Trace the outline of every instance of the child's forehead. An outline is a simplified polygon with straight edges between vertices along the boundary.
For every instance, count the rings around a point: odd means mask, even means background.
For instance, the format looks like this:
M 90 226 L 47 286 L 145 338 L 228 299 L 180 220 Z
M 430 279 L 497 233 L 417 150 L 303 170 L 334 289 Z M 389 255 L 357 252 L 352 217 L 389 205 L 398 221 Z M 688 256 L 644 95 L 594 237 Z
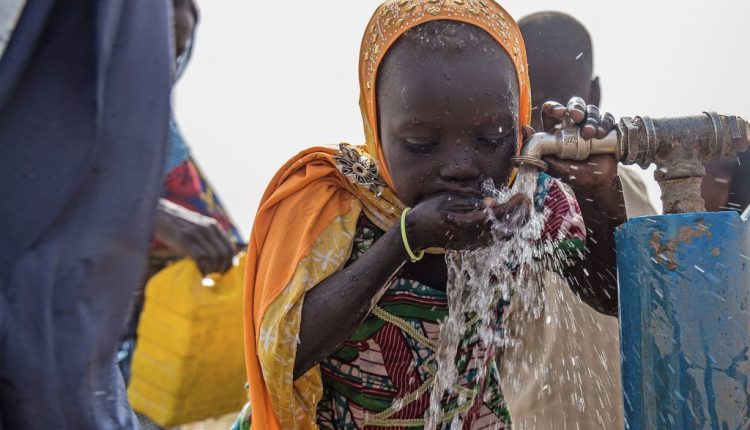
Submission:
M 456 54 L 443 51 L 423 51 L 418 45 L 403 45 L 395 47 L 381 66 L 378 76 L 378 92 L 384 88 L 389 92 L 398 90 L 404 98 L 422 92 L 448 92 L 452 88 L 461 88 L 465 90 L 488 92 L 507 91 L 517 87 L 517 77 L 511 58 L 501 49 L 490 51 L 475 49 L 463 50 Z
M 443 125 L 434 128 L 442 128 L 448 124 L 459 124 L 463 127 L 490 124 L 500 124 L 511 125 L 517 115 L 519 93 L 516 86 L 511 84 L 516 77 L 510 72 L 504 75 L 486 73 L 479 76 L 472 74 L 476 70 L 470 67 L 465 73 L 444 75 L 440 72 L 434 73 L 420 73 L 414 68 L 407 78 L 385 83 L 379 90 L 379 103 L 381 114 L 389 113 L 392 123 L 407 127 L 426 126 L 433 124 Z
M 377 73 L 377 80 L 382 82 L 384 74 L 390 80 L 396 74 L 412 73 L 427 78 L 438 70 L 442 73 L 466 71 L 468 66 L 475 65 L 474 76 L 481 79 L 482 74 L 493 69 L 502 69 L 503 74 L 516 75 L 515 65 L 509 55 L 500 44 L 481 28 L 461 22 L 453 21 L 431 21 L 408 30 L 391 47 L 385 55 Z

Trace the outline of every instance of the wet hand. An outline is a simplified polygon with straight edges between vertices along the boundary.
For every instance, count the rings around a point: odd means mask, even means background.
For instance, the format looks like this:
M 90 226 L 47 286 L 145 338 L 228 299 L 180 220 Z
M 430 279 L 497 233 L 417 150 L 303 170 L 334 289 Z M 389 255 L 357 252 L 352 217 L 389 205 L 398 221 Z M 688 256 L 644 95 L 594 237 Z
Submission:
M 155 233 L 158 239 L 175 251 L 192 258 L 196 263 L 204 276 L 212 273 L 225 273 L 232 265 L 232 261 L 235 254 L 235 247 L 230 237 L 215 219 L 200 214 L 161 198 L 159 205 Z
M 434 247 L 452 250 L 470 250 L 489 246 L 494 238 L 495 227 L 498 221 L 504 223 L 504 231 L 518 230 L 526 223 L 530 215 L 531 203 L 527 197 L 520 194 L 512 197 L 508 202 L 502 204 L 491 198 L 452 193 L 446 193 L 429 197 L 417 205 L 407 216 L 407 234 L 411 247 L 416 251 Z

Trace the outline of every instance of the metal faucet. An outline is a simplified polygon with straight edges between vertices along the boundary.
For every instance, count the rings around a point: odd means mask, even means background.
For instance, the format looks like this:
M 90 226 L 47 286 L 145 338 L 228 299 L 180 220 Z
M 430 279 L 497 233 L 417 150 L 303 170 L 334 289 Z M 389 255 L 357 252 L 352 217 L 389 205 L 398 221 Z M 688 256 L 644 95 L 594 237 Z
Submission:
M 657 165 L 655 178 L 661 187 L 665 213 L 705 212 L 705 203 L 701 195 L 701 185 L 705 170 L 703 164 L 727 156 L 734 156 L 750 148 L 750 123 L 737 116 L 726 116 L 707 111 L 703 115 L 683 117 L 653 119 L 647 116 L 621 119 L 612 132 L 602 139 L 584 140 L 578 127 L 569 119 L 564 120 L 562 126 L 553 133 L 538 133 L 527 139 L 520 156 L 513 159 L 517 166 L 530 165 L 545 171 L 548 167 L 541 157 L 552 156 L 565 160 L 584 160 L 594 154 L 610 154 L 623 164 L 636 164 L 644 168 L 653 163 Z

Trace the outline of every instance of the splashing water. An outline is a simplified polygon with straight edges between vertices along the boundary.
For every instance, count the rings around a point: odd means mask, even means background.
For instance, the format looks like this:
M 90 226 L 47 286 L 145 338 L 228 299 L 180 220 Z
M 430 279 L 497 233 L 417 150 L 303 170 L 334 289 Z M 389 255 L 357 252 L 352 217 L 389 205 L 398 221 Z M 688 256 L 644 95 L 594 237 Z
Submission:
M 441 403 L 446 394 L 457 397 L 459 407 L 470 399 L 457 390 L 459 376 L 455 361 L 459 347 L 471 325 L 476 323 L 476 332 L 479 339 L 471 356 L 482 363 L 477 363 L 477 386 L 481 387 L 498 349 L 506 347 L 512 340 L 499 329 L 497 319 L 499 302 L 508 303 L 511 293 L 519 295 L 518 302 L 524 305 L 523 311 L 538 315 L 543 304 L 543 296 L 538 282 L 541 266 L 538 256 L 553 247 L 539 244 L 544 223 L 544 215 L 532 210 L 530 218 L 522 228 L 517 229 L 518 221 L 512 214 L 504 219 L 495 219 L 493 244 L 487 248 L 470 251 L 451 251 L 446 254 L 448 273 L 447 289 L 449 314 L 441 326 L 436 354 L 437 372 L 430 396 L 430 406 L 426 415 L 426 429 L 435 430 L 441 422 L 451 421 L 451 428 L 462 428 L 462 418 L 457 414 L 449 420 L 443 416 Z M 521 167 L 513 189 L 496 189 L 491 182 L 485 184 L 484 192 L 501 203 L 507 202 L 514 194 L 522 193 L 533 201 L 537 180 L 537 171 L 530 167 Z

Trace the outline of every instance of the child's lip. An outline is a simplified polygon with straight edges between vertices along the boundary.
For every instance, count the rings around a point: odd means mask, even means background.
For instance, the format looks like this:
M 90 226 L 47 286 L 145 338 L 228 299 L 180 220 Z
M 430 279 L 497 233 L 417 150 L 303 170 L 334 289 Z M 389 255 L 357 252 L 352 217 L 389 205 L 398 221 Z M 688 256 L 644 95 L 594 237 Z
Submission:
M 442 187 L 435 193 L 445 193 L 462 194 L 471 196 L 476 197 L 485 197 L 485 195 L 481 192 L 479 188 L 469 187 Z

